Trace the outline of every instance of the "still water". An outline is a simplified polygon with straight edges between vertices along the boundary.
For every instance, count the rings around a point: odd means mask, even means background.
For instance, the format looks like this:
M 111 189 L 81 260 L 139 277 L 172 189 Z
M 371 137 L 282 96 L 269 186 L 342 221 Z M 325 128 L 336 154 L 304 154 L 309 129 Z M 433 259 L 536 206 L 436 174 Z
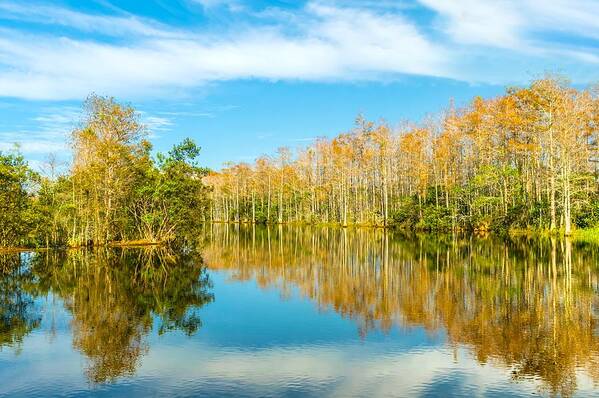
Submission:
M 505 241 L 489 238 L 420 235 L 411 237 L 370 229 L 353 230 L 288 227 L 261 228 L 216 225 L 205 228 L 198 252 L 180 254 L 157 248 L 0 254 L 0 396 L 356 396 L 462 396 L 599 395 L 599 253 L 597 247 L 550 239 Z

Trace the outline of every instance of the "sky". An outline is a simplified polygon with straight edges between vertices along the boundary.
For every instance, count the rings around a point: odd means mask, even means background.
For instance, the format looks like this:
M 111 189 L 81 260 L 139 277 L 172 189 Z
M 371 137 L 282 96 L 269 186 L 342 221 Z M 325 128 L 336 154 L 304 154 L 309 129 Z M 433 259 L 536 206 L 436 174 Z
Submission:
M 33 166 L 43 172 L 51 153 L 66 165 L 69 159 L 68 132 L 81 123 L 81 104 L 90 93 L 112 97 L 137 109 L 156 151 L 164 151 L 188 136 L 202 146 L 201 163 L 216 170 L 228 161 L 249 162 L 263 154 L 272 154 L 279 146 L 302 147 L 317 137 L 332 136 L 351 129 L 357 114 L 372 120 L 383 119 L 392 125 L 442 112 L 451 100 L 460 107 L 476 95 L 491 97 L 502 93 L 507 85 L 524 85 L 548 72 L 564 74 L 580 87 L 599 82 L 599 1 L 593 0 L 338 0 L 279 1 L 253 0 L 75 0 L 41 1 L 0 0 L 0 151 L 10 151 L 16 143 Z

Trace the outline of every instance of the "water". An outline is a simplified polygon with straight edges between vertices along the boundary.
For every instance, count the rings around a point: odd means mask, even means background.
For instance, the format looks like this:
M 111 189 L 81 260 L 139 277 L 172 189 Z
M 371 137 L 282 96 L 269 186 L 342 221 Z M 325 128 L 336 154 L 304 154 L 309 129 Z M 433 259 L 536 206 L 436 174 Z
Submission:
M 552 239 L 504 241 L 488 238 L 421 235 L 408 237 L 371 229 L 352 230 L 290 227 L 260 228 L 214 225 L 203 231 L 200 253 L 176 254 L 159 248 L 0 254 L 0 395 L 5 396 L 373 396 L 462 396 L 599 395 L 599 252 L 596 247 Z

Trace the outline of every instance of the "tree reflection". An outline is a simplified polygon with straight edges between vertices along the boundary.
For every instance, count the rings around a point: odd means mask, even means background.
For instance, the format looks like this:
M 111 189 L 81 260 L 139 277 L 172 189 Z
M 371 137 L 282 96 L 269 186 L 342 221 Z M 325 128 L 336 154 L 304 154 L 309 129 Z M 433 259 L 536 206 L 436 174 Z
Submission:
M 422 236 L 408 239 L 379 230 L 368 229 L 354 230 L 339 229 L 228 227 L 216 225 L 207 230 L 204 257 L 209 268 L 230 270 L 235 279 L 254 279 L 262 286 L 275 286 L 287 293 L 291 285 L 324 308 L 330 308 L 356 321 L 362 335 L 374 328 L 388 330 L 392 327 L 423 327 L 432 333 L 442 329 L 446 330 L 449 344 L 469 347 L 480 363 L 492 362 L 510 369 L 515 379 L 532 378 L 543 380 L 543 387 L 553 394 L 570 395 L 576 390 L 577 370 L 584 370 L 599 383 L 596 365 L 599 358 L 598 285 L 598 251 L 594 248 L 553 239 L 502 241 L 490 239 Z
M 18 253 L 4 253 L 0 255 L 0 349 L 5 346 L 13 346 L 18 348 L 25 336 L 40 325 L 41 320 L 41 316 L 35 308 L 35 303 L 33 297 L 25 291 L 32 282 L 33 277 L 27 268 L 23 266 L 22 255 Z
M 17 265 L 10 268 L 12 273 L 4 273 L 1 279 L 2 342 L 10 335 L 13 341 L 19 339 L 39 325 L 39 312 L 26 310 L 33 305 L 34 297 L 52 294 L 62 299 L 66 308 L 72 315 L 73 346 L 85 355 L 89 362 L 86 373 L 91 382 L 98 383 L 115 380 L 119 376 L 134 374 L 142 356 L 149 350 L 146 337 L 155 325 L 159 334 L 178 329 L 190 336 L 201 327 L 201 321 L 195 310 L 213 300 L 210 283 L 200 258 L 190 254 L 175 254 L 157 246 L 145 249 L 106 249 L 39 253 L 24 263 L 17 255 Z

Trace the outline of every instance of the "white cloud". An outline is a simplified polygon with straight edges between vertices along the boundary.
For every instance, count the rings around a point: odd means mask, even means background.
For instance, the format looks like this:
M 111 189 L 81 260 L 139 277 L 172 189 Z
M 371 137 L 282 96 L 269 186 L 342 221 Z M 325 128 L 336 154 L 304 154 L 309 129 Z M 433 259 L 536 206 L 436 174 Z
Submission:
M 241 1 L 235 0 L 191 0 L 191 1 L 199 4 L 207 11 L 212 11 L 216 9 L 224 7 L 231 12 L 241 12 L 246 10 L 246 8 Z
M 0 134 L 0 139 L 4 140 L 8 136 L 10 141 L 6 142 L 0 142 L 0 151 L 4 151 L 9 152 L 17 148 L 20 152 L 28 154 L 48 154 L 65 150 L 65 143 L 59 143 L 49 140 L 43 140 L 39 139 L 35 140 L 26 137 L 31 134 L 27 132 L 23 132 L 21 133 L 10 133 L 13 137 L 11 140 L 9 135 Z
M 426 6 L 434 10 L 441 15 L 442 28 L 455 40 L 461 43 L 472 44 L 481 44 L 499 47 L 506 47 L 510 48 L 517 47 L 521 44 L 519 39 L 521 26 L 526 22 L 526 16 L 517 12 L 513 7 L 509 7 L 507 2 L 493 2 L 477 0 L 448 1 L 444 0 L 419 0 Z
M 220 6 L 229 4 L 233 3 L 237 3 L 237 2 L 229 0 L 192 0 L 202 5 L 203 7 L 208 8 Z
M 173 124 L 173 122 L 169 119 L 164 117 L 152 116 L 144 117 L 142 121 L 145 126 L 151 130 L 160 131 L 168 131 Z
M 32 156 L 43 157 L 52 154 L 57 155 L 59 161 L 66 161 L 68 156 L 68 151 L 69 133 L 75 128 L 81 117 L 81 111 L 76 108 L 65 106 L 63 107 L 49 107 L 42 109 L 40 113 L 29 121 L 26 126 L 17 131 L 12 130 L 8 131 L 0 131 L 0 151 L 11 151 L 18 147 L 19 151 L 26 155 L 30 160 Z M 38 160 L 35 165 L 39 166 L 43 164 Z
M 599 2 L 584 0 L 505 0 L 501 1 L 479 0 L 448 1 L 442 0 L 417 0 L 423 5 L 433 10 L 438 14 L 442 29 L 456 42 L 464 44 L 476 44 L 525 51 L 543 50 L 557 45 L 550 40 L 542 38 L 543 34 L 552 33 L 573 35 L 578 37 L 599 38 Z
M 111 36 L 136 35 L 164 37 L 176 37 L 182 34 L 171 28 L 167 28 L 159 23 L 132 15 L 118 15 L 114 16 L 100 15 L 93 15 L 58 7 L 39 5 L 22 5 L 17 3 L 1 2 L 0 7 L 0 12 L 3 18 L 46 25 L 55 25 L 73 28 L 83 32 L 96 32 Z
M 532 68 L 528 72 L 572 66 L 574 80 L 592 80 L 598 77 L 595 71 L 598 58 L 592 48 L 571 41 L 553 42 L 541 34 L 548 32 L 584 38 L 599 37 L 599 3 L 582 0 L 543 2 L 536 0 L 508 0 L 499 2 L 478 0 L 451 2 L 440 0 L 418 0 L 406 3 L 362 1 L 312 1 L 294 14 L 273 8 L 254 13 L 243 23 L 222 25 L 219 32 L 177 28 L 128 14 L 110 15 L 92 15 L 57 7 L 0 3 L 1 16 L 29 24 L 66 26 L 78 32 L 69 36 L 60 36 L 47 30 L 0 29 L 0 96 L 30 99 L 81 99 L 92 91 L 122 97 L 159 97 L 201 86 L 209 82 L 242 79 L 322 81 L 362 81 L 396 79 L 407 74 L 499 83 L 523 78 L 523 65 Z M 435 12 L 438 29 L 433 31 L 410 20 L 405 10 L 420 4 Z M 220 0 L 195 0 L 206 7 L 229 6 L 237 2 Z M 111 36 L 112 40 L 99 40 L 98 36 Z
M 213 118 L 215 117 L 215 113 L 210 111 L 163 111 L 159 112 L 161 115 L 172 116 L 197 117 L 204 118 Z
M 140 112 L 141 116 L 141 123 L 145 126 L 149 133 L 149 138 L 155 138 L 159 137 L 160 133 L 172 131 L 171 130 L 174 123 L 170 118 L 162 117 L 163 116 L 148 115 L 144 112 Z
M 20 31 L 4 30 L 0 42 L 0 95 L 32 99 L 64 99 L 81 98 L 91 91 L 116 95 L 157 95 L 169 90 L 193 87 L 212 81 L 250 78 L 316 80 L 376 79 L 386 75 L 406 74 L 423 74 L 437 76 L 447 76 L 446 54 L 442 47 L 436 46 L 419 33 L 416 27 L 399 15 L 374 13 L 363 9 L 351 9 L 312 4 L 305 9 L 304 18 L 296 24 L 294 34 L 285 33 L 289 26 L 273 25 L 250 26 L 219 35 L 174 32 L 136 25 L 130 43 L 124 44 L 24 33 Z M 113 22 L 114 16 L 102 22 L 101 16 L 94 16 L 97 29 L 102 30 Z M 65 11 L 53 11 L 57 15 L 69 14 Z M 64 24 L 76 18 L 62 18 Z

